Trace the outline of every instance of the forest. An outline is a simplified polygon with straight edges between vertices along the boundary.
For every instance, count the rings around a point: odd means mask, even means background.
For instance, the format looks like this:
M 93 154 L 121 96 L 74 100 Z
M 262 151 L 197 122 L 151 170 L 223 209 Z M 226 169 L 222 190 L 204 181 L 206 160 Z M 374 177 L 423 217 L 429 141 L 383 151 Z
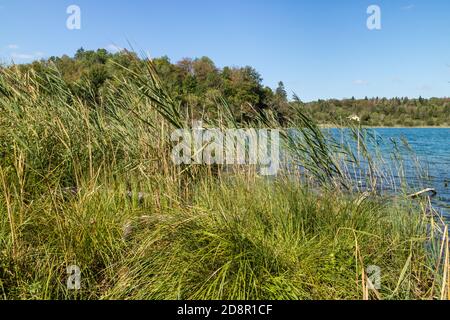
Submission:
M 240 122 L 250 121 L 256 112 L 271 110 L 282 124 L 291 118 L 297 107 L 301 108 L 320 124 L 327 126 L 341 126 L 350 116 L 357 116 L 363 126 L 383 126 L 390 127 L 403 126 L 410 127 L 433 126 L 450 126 L 450 98 L 419 98 L 397 97 L 393 98 L 367 97 L 360 99 L 351 98 L 342 100 L 333 99 L 308 102 L 301 102 L 301 93 L 289 93 L 281 80 L 275 89 L 264 85 L 262 75 L 251 66 L 238 67 L 234 66 L 218 67 L 209 57 L 193 58 L 185 58 L 173 64 L 167 56 L 153 59 L 154 66 L 166 89 L 183 108 L 188 113 L 194 117 L 213 117 L 217 115 L 216 106 L 225 101 L 230 107 L 236 120 Z M 103 92 L 108 85 L 120 85 L 122 78 L 126 76 L 122 65 L 137 70 L 145 63 L 136 53 L 124 50 L 112 54 L 105 49 L 87 50 L 80 48 L 72 58 L 66 55 L 17 66 L 22 71 L 33 70 L 38 73 L 50 66 L 54 67 L 61 75 L 76 96 L 84 97 L 86 101 L 92 98 L 101 105 Z

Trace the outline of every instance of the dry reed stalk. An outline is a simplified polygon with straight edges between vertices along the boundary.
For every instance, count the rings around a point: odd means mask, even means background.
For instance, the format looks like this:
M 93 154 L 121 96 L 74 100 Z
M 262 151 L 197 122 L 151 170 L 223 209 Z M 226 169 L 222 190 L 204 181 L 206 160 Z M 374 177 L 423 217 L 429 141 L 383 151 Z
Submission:
M 1 165 L 0 167 L 0 178 L 2 182 L 2 186 L 4 191 L 4 195 L 5 199 L 9 225 L 11 234 L 12 252 L 13 259 L 15 259 L 17 251 L 16 249 L 17 243 L 15 223 L 12 210 L 11 197 L 7 183 L 6 178 L 3 167 Z
M 442 248 L 440 249 L 443 249 L 445 243 L 445 258 L 442 284 L 440 300 L 444 300 L 445 298 L 446 289 L 448 292 L 447 282 L 449 262 L 449 255 L 448 238 L 448 226 L 446 225 L 444 229 L 444 234 Z

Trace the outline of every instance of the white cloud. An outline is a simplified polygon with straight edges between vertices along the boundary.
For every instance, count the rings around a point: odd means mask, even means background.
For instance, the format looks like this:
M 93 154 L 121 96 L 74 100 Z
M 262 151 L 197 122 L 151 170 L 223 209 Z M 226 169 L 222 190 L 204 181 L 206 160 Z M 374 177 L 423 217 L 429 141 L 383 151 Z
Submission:
M 418 90 L 423 91 L 428 91 L 432 90 L 432 87 L 429 85 L 425 84 L 420 86 L 419 85 Z
M 391 81 L 394 83 L 398 84 L 403 83 L 403 79 L 401 77 L 395 76 L 391 78 Z
M 110 44 L 106 46 L 105 49 L 112 53 L 116 53 L 124 50 L 124 49 L 114 44 Z
M 29 54 L 30 53 L 20 53 L 14 52 L 11 55 L 11 57 L 14 61 L 14 59 L 19 60 L 35 60 L 40 58 L 44 56 L 44 53 L 42 52 L 37 52 Z
M 20 47 L 16 44 L 10 44 L 6 46 L 8 47 L 6 48 L 11 49 L 17 49 Z
M 403 6 L 401 9 L 406 11 L 411 10 L 415 8 L 415 5 L 413 4 L 409 4 L 411 5 Z
M 34 55 L 30 54 L 18 53 L 12 53 L 11 56 L 13 59 L 16 59 L 29 60 L 34 58 Z
M 352 84 L 357 85 L 368 85 L 368 81 L 359 79 L 352 82 L 354 83 Z

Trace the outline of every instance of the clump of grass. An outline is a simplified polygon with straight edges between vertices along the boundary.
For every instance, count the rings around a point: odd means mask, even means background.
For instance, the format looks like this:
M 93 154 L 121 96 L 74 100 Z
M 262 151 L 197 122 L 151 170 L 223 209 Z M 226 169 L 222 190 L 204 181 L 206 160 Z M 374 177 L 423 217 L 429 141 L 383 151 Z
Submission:
M 388 201 L 380 196 L 364 197 L 352 192 L 339 158 L 334 157 L 339 145 L 330 145 L 318 127 L 300 110 L 291 123 L 297 127 L 303 138 L 293 141 L 282 128 L 285 145 L 290 145 L 298 165 L 308 169 L 308 180 L 319 181 L 313 188 L 297 175 L 282 174 L 272 181 L 257 177 L 251 169 L 223 170 L 219 167 L 193 166 L 178 167 L 172 164 L 170 133 L 174 128 L 188 128 L 194 120 L 203 120 L 206 126 L 228 128 L 241 126 L 278 127 L 280 123 L 269 113 L 257 112 L 253 123 L 237 124 L 225 101 L 220 102 L 217 119 L 195 119 L 167 94 L 149 62 L 146 70 L 123 69 L 126 76 L 118 78 L 95 99 L 77 92 L 90 92 L 89 84 L 81 84 L 77 90 L 68 87 L 54 68 L 24 73 L 14 66 L 0 70 L 0 276 L 0 294 L 5 299 L 308 299 L 412 298 L 419 299 L 442 298 L 448 290 L 448 237 L 441 241 L 444 232 L 427 213 L 429 206 L 420 209 L 412 204 Z M 66 267 L 78 265 L 82 273 L 82 290 L 68 290 Z M 368 276 L 365 271 L 370 264 L 381 268 L 382 286 L 379 290 L 368 290 Z
M 378 265 L 382 271 L 382 286 L 378 293 L 380 298 L 423 298 L 432 297 L 433 271 L 428 268 L 428 253 L 423 245 L 426 238 L 426 220 L 414 219 L 402 208 L 386 205 L 379 201 L 365 201 L 355 206 L 355 199 L 327 194 L 318 195 L 290 180 L 271 182 L 260 180 L 249 186 L 246 181 L 235 180 L 218 185 L 204 182 L 195 189 L 193 203 L 185 208 L 170 207 L 155 215 L 155 221 L 136 236 L 130 244 L 133 248 L 124 260 L 116 266 L 118 280 L 106 293 L 105 298 L 167 299 L 363 299 L 364 271 L 370 265 Z

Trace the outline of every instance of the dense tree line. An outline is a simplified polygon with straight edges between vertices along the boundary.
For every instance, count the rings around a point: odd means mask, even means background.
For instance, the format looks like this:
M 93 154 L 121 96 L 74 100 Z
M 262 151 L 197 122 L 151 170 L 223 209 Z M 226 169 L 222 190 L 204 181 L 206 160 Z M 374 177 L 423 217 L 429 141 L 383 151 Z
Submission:
M 263 85 L 261 76 L 253 67 L 217 67 L 211 59 L 204 57 L 194 59 L 186 58 L 172 64 L 168 57 L 161 57 L 153 60 L 154 65 L 163 83 L 172 96 L 179 101 L 181 105 L 196 116 L 203 115 L 213 115 L 215 108 L 223 98 L 231 107 L 237 120 L 244 121 L 255 112 L 269 109 L 283 122 L 298 108 L 305 110 L 320 123 L 332 125 L 354 115 L 359 117 L 363 125 L 380 126 L 450 126 L 450 99 L 446 98 L 419 99 L 398 98 L 389 99 L 383 98 L 333 100 L 323 100 L 307 103 L 303 103 L 297 99 L 290 100 L 282 82 L 274 89 Z M 120 85 L 119 79 L 126 74 L 123 67 L 131 68 L 144 62 L 134 53 L 125 50 L 114 54 L 102 48 L 96 51 L 87 51 L 81 48 L 73 56 L 52 57 L 26 65 L 20 65 L 22 69 L 33 69 L 37 71 L 51 64 L 57 67 L 66 82 L 82 95 L 88 94 L 89 99 L 101 100 L 101 93 L 106 83 Z M 82 91 L 87 83 L 90 90 Z
M 363 125 L 376 126 L 450 126 L 450 98 L 437 98 L 425 99 L 420 97 L 416 99 L 410 99 L 406 97 L 389 99 L 376 97 L 376 98 L 333 100 L 321 100 L 314 102 L 308 103 L 305 107 L 320 123 L 331 124 L 337 120 L 342 119 L 346 119 L 354 115 L 359 117 Z

